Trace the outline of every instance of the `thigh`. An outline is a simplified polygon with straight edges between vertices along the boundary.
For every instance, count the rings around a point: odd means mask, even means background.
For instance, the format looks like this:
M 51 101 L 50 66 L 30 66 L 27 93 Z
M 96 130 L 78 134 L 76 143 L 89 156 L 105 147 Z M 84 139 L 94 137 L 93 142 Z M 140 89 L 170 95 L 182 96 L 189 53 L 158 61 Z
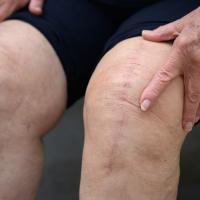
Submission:
M 75 102 L 80 97 L 84 94 L 87 83 L 92 72 L 97 63 L 101 53 L 102 53 L 102 49 L 106 41 L 113 31 L 114 27 L 112 21 L 99 6 L 90 2 L 90 0 L 60 0 L 57 2 L 54 0 L 49 0 L 45 2 L 44 13 L 41 17 L 37 17 L 30 14 L 27 9 L 22 10 L 13 15 L 10 19 L 18 19 L 29 23 L 40 31 L 48 40 L 53 47 L 59 58 L 67 75 L 68 83 L 68 106 Z

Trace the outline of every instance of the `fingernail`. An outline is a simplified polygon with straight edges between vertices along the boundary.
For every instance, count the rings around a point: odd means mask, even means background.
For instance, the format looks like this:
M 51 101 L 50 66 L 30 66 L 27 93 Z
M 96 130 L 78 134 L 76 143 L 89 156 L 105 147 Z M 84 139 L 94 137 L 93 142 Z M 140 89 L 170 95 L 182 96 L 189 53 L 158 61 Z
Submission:
M 193 125 L 193 123 L 191 122 L 189 122 L 185 124 L 185 129 L 184 127 L 185 131 L 189 132 L 192 131 Z
M 195 120 L 195 124 L 196 123 L 199 121 L 200 117 L 198 115 Z
M 141 110 L 143 111 L 147 111 L 149 108 L 151 104 L 151 101 L 147 99 L 145 100 L 141 103 Z
M 152 31 L 150 30 L 143 30 L 142 32 L 142 36 L 144 34 L 152 33 Z

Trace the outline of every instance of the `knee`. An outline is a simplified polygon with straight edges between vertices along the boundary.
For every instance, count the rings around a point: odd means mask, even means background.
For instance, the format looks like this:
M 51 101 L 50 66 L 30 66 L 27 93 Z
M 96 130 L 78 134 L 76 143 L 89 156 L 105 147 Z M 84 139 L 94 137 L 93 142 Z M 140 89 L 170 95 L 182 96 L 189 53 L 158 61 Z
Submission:
M 116 124 L 120 124 L 121 118 L 125 115 L 135 116 L 138 120 L 144 116 L 140 109 L 139 98 L 141 94 L 142 90 L 144 86 L 144 79 L 146 79 L 143 72 L 143 65 L 141 61 L 140 56 L 135 56 L 134 53 L 135 50 L 130 48 L 129 42 L 123 41 L 107 53 L 98 65 L 89 83 L 86 93 L 85 98 L 84 111 L 85 115 L 96 115 L 98 112 L 98 117 L 105 116 L 109 118 L 109 120 L 116 120 Z M 144 45 L 137 42 L 130 45 L 142 46 L 145 52 Z M 147 112 L 148 117 L 151 112 Z
M 66 79 L 61 63 L 50 45 L 43 35 L 34 28 L 26 23 L 15 20 L 10 20 L 1 24 L 0 51 L 0 129 L 0 136 L 2 136 L 2 129 L 6 123 L 12 123 L 12 126 L 13 132 L 18 135 L 23 132 L 30 132 L 31 136 L 41 137 L 55 125 L 63 113 L 66 107 L 67 94 Z M 30 43 L 30 38 L 32 38 L 32 42 Z
M 148 116 L 144 116 L 141 112 L 136 100 L 132 102 L 129 99 L 129 90 L 124 89 L 123 84 L 119 87 L 118 83 L 116 87 L 116 91 L 114 86 L 109 89 L 102 91 L 102 95 L 92 91 L 88 91 L 86 98 L 84 109 L 84 117 L 86 134 L 85 135 L 85 148 L 90 152 L 95 152 L 99 160 L 93 160 L 87 162 L 96 162 L 96 164 L 103 177 L 111 176 L 114 174 L 122 174 L 133 170 L 150 170 L 151 167 L 155 167 L 159 173 L 163 166 L 167 167 L 171 159 L 178 161 L 179 144 L 177 143 L 171 138 L 169 133 L 164 125 L 153 113 L 148 113 Z M 176 152 L 174 156 L 172 152 Z
M 117 45 L 107 53 L 98 65 L 90 81 L 86 92 L 85 101 L 85 112 L 87 113 L 91 110 L 99 108 L 99 112 L 110 112 L 114 115 L 118 113 L 126 112 L 127 114 L 134 115 L 144 121 L 145 119 L 150 122 L 151 118 L 157 119 L 157 123 L 161 122 L 169 132 L 179 132 L 183 131 L 181 126 L 183 103 L 183 81 L 181 77 L 176 78 L 163 93 L 157 101 L 156 105 L 148 112 L 141 112 L 139 100 L 144 89 L 150 81 L 155 73 L 156 73 L 167 59 L 171 49 L 171 45 L 163 43 L 154 43 L 146 41 L 140 38 L 136 38 L 123 41 Z M 178 112 L 171 112 L 175 110 Z
M 172 85 L 166 93 L 161 99 L 158 105 L 148 112 L 143 113 L 140 109 L 139 102 L 139 98 L 144 87 L 151 77 L 150 73 L 146 72 L 146 64 L 143 59 L 141 62 L 141 56 L 133 56 L 134 49 L 128 45 L 128 49 L 125 42 L 108 53 L 99 64 L 88 86 L 85 99 L 84 111 L 84 115 L 86 130 L 86 142 L 94 143 L 101 151 L 107 167 L 113 166 L 117 167 L 127 165 L 133 166 L 129 162 L 133 162 L 126 158 L 132 157 L 139 162 L 144 161 L 150 163 L 163 163 L 167 160 L 178 160 L 180 148 L 184 138 L 184 135 L 181 129 L 180 116 L 181 107 L 179 101 L 173 103 L 170 99 L 170 95 L 176 94 L 180 95 L 175 99 L 179 99 L 182 93 L 181 88 L 182 81 L 178 79 Z M 105 134 L 97 135 L 98 129 L 102 129 Z M 173 115 L 169 110 L 177 110 L 178 115 Z M 157 68 L 150 68 L 151 73 L 155 73 Z M 131 44 L 132 46 L 136 45 L 136 49 L 140 49 L 140 44 Z M 168 108 L 164 108 L 166 103 L 168 103 Z M 171 121 L 170 117 L 175 121 Z
M 43 137 L 50 129 L 54 127 L 57 122 L 60 118 L 65 109 L 66 99 L 65 84 L 63 80 L 59 81 L 55 75 L 55 85 L 48 79 L 52 78 L 47 78 L 43 72 L 38 69 L 37 73 L 33 72 L 31 75 L 31 71 L 24 66 L 20 65 L 16 62 L 8 63 L 6 58 L 0 54 L 1 59 L 0 70 L 0 134 L 1 142 L 4 142 L 4 128 L 9 129 L 6 137 L 11 139 L 20 138 L 26 136 L 30 138 L 34 137 L 39 138 Z M 11 53 L 8 57 L 12 59 Z M 63 78 L 61 75 L 61 79 Z
M 16 138 L 20 138 L 26 136 L 30 138 L 34 137 L 39 138 L 44 136 L 50 129 L 54 127 L 57 122 L 62 114 L 65 108 L 65 103 L 63 103 L 65 96 L 58 92 L 54 90 L 56 88 L 48 87 L 43 87 L 42 85 L 38 85 L 36 79 L 30 81 L 28 77 L 28 79 L 21 77 L 19 71 L 14 68 L 5 66 L 0 67 L 0 122 L 0 134 L 1 142 L 4 142 L 4 128 L 7 127 L 9 129 L 6 137 L 15 139 Z M 53 92 L 58 95 L 58 99 L 53 97 Z M 28 74 L 24 73 L 24 77 Z M 9 128 L 6 126 L 9 125 Z
M 102 73 L 98 71 L 98 67 L 104 67 L 105 64 L 112 64 L 111 62 L 105 63 L 100 63 L 88 86 L 85 98 L 84 111 L 84 118 L 86 130 L 86 145 L 91 142 L 94 146 L 98 146 L 99 150 L 102 154 L 102 160 L 103 160 L 101 168 L 105 170 L 105 173 L 109 173 L 118 170 L 122 170 L 127 167 L 132 165 L 127 158 L 130 157 L 135 157 L 136 153 L 139 160 L 143 159 L 155 162 L 161 159 L 162 153 L 157 150 L 158 146 L 158 136 L 148 135 L 147 130 L 152 130 L 158 122 L 157 118 L 149 111 L 146 116 L 141 112 L 139 104 L 139 98 L 137 86 L 134 80 L 134 76 L 130 77 L 130 68 L 137 64 L 133 61 L 129 63 L 124 58 L 124 63 L 117 62 L 114 67 L 115 69 L 120 68 L 120 73 L 112 71 L 105 71 Z M 108 134 L 97 135 L 99 129 Z M 95 140 L 91 139 L 95 137 Z M 160 130 L 158 126 L 158 130 Z
M 153 170 L 154 166 L 165 178 L 165 172 L 161 172 L 164 166 L 167 172 L 168 170 L 169 163 L 173 163 L 176 168 L 178 166 L 179 154 L 184 137 L 178 132 L 179 136 L 169 131 L 164 122 L 153 112 L 149 112 L 145 114 L 141 112 L 137 99 L 137 96 L 130 97 L 131 92 L 129 87 L 125 86 L 130 84 L 125 78 L 123 82 L 114 84 L 110 87 L 103 88 L 101 84 L 89 90 L 86 96 L 84 108 L 84 117 L 86 134 L 85 137 L 85 146 L 91 146 L 90 152 L 96 151 L 98 156 L 98 161 L 96 161 L 100 171 L 102 172 L 103 176 L 108 176 L 117 173 L 123 173 L 127 171 L 132 171 L 133 165 L 135 170 Z
M 95 109 L 99 109 L 100 112 L 111 112 L 114 116 L 114 113 L 119 112 L 123 112 L 123 108 L 127 107 L 127 109 L 131 107 L 134 111 L 138 110 L 139 106 L 139 102 L 137 97 L 137 93 L 134 80 L 136 72 L 133 72 L 133 68 L 138 66 L 136 57 L 131 58 L 131 57 L 120 52 L 115 52 L 116 47 L 106 55 L 104 57 L 98 65 L 90 81 L 86 91 L 84 108 L 85 112 L 87 112 L 94 108 Z M 130 52 L 126 51 L 127 54 Z
M 111 127 L 112 124 L 115 129 L 120 129 L 120 127 L 123 123 L 125 125 L 126 121 L 124 121 L 124 116 L 139 116 L 140 109 L 137 97 L 134 94 L 134 86 L 131 79 L 125 75 L 119 74 L 112 72 L 106 72 L 103 74 L 97 74 L 96 71 L 90 81 L 86 92 L 84 106 L 84 121 L 92 124 L 94 121 L 102 123 L 103 126 L 109 123 Z M 122 64 L 116 63 L 115 66 L 117 69 L 117 66 Z M 101 67 L 101 63 L 100 63 L 98 67 Z M 115 135 L 112 136 L 115 137 Z

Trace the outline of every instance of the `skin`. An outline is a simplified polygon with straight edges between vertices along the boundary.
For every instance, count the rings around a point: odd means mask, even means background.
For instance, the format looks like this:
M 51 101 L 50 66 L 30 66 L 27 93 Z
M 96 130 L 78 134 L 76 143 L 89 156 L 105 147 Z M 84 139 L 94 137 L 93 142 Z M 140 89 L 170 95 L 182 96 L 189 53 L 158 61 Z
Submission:
M 29 5 L 29 10 L 32 14 L 37 15 L 41 15 L 42 13 L 42 8 L 45 0 L 1 0 L 0 3 L 0 21 L 2 21 L 6 19 L 9 16 L 15 11 L 20 9 L 28 5 Z
M 142 110 L 145 111 L 149 109 L 158 99 L 161 94 L 168 86 L 177 76 L 182 76 L 184 79 L 184 86 L 185 90 L 184 101 L 184 107 L 182 124 L 183 128 L 187 131 L 191 131 L 195 122 L 197 122 L 200 118 L 200 86 L 199 82 L 200 76 L 200 24 L 199 20 L 200 16 L 200 8 L 197 9 L 180 19 L 164 26 L 162 26 L 152 31 L 143 31 L 143 38 L 147 40 L 159 42 L 164 41 L 175 40 L 173 44 L 172 50 L 168 58 L 151 80 L 147 85 L 142 94 L 140 98 L 140 102 Z
M 168 87 L 161 95 L 158 99 L 157 103 L 146 112 L 142 112 L 140 108 L 140 97 L 145 87 L 155 74 L 166 61 L 172 50 L 172 45 L 169 43 L 161 43 L 145 41 L 143 38 L 138 37 L 126 40 L 119 43 L 106 54 L 98 65 L 89 83 L 85 97 L 84 114 L 85 139 L 82 170 L 80 194 L 80 200 L 132 200 L 136 199 L 141 200 L 175 200 L 177 195 L 177 191 L 179 176 L 179 167 L 180 151 L 187 132 L 182 129 L 183 95 L 183 78 L 179 75 L 170 83 Z
M 67 99 L 67 93 L 66 78 L 64 74 L 63 68 L 57 56 L 51 46 L 41 33 L 31 26 L 26 23 L 15 20 L 9 20 L 0 24 L 0 81 L 0 93 L 2 98 L 0 100 L 0 185 L 0 199 L 7 200 L 36 200 L 38 188 L 41 179 L 44 159 L 42 137 L 52 129 L 59 120 L 65 110 Z M 15 11 L 29 4 L 29 11 L 35 15 L 41 15 L 44 0 L 0 0 L 0 21 L 3 21 Z M 32 52 L 38 52 L 36 55 Z
M 67 96 L 67 89 L 65 73 L 57 55 L 50 44 L 40 32 L 27 23 L 16 20 L 9 20 L 0 24 L 0 96 L 0 187 L 0 200 L 36 200 L 38 188 L 41 179 L 44 159 L 42 138 L 54 127 L 61 117 L 66 108 Z

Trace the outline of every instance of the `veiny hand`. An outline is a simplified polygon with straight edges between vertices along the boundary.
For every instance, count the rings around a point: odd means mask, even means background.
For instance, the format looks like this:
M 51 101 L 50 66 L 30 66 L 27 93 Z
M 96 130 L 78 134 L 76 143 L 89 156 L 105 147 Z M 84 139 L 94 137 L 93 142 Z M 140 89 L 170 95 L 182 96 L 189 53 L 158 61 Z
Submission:
M 32 14 L 37 15 L 41 15 L 42 13 L 42 9 L 44 2 L 44 0 L 0 0 L 0 22 L 4 20 L 9 16 L 15 11 L 29 4 L 29 9 Z
M 162 92 L 175 77 L 182 75 L 184 78 L 185 95 L 184 100 L 183 127 L 188 132 L 192 130 L 194 123 L 200 119 L 200 8 L 197 9 L 180 19 L 176 21 L 160 27 L 152 31 L 143 31 L 142 35 L 144 39 L 157 42 L 173 40 L 175 39 L 170 56 L 166 62 L 161 68 L 155 75 L 149 84 L 144 90 L 142 94 L 140 99 L 141 109 L 144 111 L 148 110 L 153 104 Z

